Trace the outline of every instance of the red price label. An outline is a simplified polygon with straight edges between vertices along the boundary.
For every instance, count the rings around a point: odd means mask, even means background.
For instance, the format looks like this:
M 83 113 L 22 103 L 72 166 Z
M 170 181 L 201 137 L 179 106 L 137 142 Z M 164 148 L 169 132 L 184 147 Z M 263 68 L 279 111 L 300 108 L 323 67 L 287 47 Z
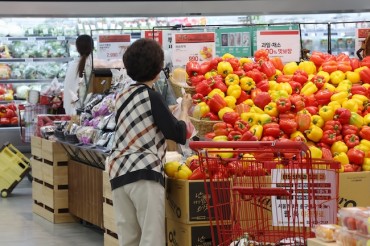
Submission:
M 189 61 L 198 61 L 199 57 L 198 59 L 198 56 L 189 56 Z

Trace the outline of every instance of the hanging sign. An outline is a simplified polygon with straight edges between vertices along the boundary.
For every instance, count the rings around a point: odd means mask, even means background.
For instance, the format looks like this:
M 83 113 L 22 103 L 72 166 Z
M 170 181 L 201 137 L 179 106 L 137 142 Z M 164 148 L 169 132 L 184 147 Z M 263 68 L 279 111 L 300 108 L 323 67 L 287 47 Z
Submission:
M 174 66 L 184 66 L 189 61 L 193 61 L 202 62 L 211 60 L 215 55 L 215 32 L 204 32 L 202 33 L 177 33 L 173 34 L 172 60 Z
M 252 44 L 251 39 L 251 31 L 252 31 L 250 27 L 244 27 L 242 28 L 221 28 L 216 30 L 217 37 L 216 42 L 216 55 L 220 57 L 225 53 L 229 53 L 237 57 L 251 57 L 251 48 Z
M 276 30 L 261 30 L 257 32 L 257 49 L 264 49 L 268 51 L 270 57 L 280 57 L 283 62 L 299 61 L 300 59 L 301 53 L 300 34 L 299 30 L 280 30 L 282 31 Z
M 113 59 L 122 59 L 122 57 L 127 48 L 131 43 L 131 35 L 129 34 L 119 34 L 115 35 L 113 34 L 111 35 L 99 35 L 98 38 L 97 57 L 100 59 L 110 60 Z
M 163 45 L 163 33 L 164 32 L 160 31 L 145 30 L 144 33 L 144 37 L 149 39 L 153 39 L 159 43 L 159 44 Z

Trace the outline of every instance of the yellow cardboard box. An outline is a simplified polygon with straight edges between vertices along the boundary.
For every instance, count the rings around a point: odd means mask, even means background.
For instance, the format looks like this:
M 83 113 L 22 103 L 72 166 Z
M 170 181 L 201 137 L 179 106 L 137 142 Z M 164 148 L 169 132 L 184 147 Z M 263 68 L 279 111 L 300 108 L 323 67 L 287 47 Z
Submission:
M 339 194 L 338 205 L 340 208 L 345 207 L 359 207 L 359 206 L 363 207 L 370 206 L 370 171 L 359 172 L 339 173 Z

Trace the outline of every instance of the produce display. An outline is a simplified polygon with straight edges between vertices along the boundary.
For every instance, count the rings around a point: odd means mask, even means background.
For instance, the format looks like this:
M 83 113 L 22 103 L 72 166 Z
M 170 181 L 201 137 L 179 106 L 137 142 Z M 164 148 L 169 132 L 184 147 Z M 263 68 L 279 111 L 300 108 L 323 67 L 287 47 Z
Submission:
M 312 158 L 333 159 L 341 163 L 340 172 L 363 171 L 370 171 L 370 103 L 369 99 L 370 85 L 370 56 L 360 61 L 356 58 L 351 58 L 344 54 L 340 54 L 336 56 L 319 52 L 313 52 L 308 61 L 294 62 L 283 64 L 280 58 L 270 58 L 268 52 L 264 50 L 259 50 L 254 54 L 254 59 L 244 58 L 237 59 L 230 54 L 215 58 L 208 62 L 199 63 L 191 61 L 186 64 L 186 71 L 188 78 L 187 83 L 195 88 L 193 99 L 195 105 L 191 116 L 198 119 L 224 121 L 213 125 L 213 130 L 202 137 L 212 140 L 237 141 L 271 141 L 275 140 L 286 141 L 303 141 L 310 147 Z
M 0 107 L 0 127 L 14 126 L 18 126 L 19 118 L 18 120 L 17 108 L 15 104 L 14 103 L 10 103 L 8 104 L 1 104 Z

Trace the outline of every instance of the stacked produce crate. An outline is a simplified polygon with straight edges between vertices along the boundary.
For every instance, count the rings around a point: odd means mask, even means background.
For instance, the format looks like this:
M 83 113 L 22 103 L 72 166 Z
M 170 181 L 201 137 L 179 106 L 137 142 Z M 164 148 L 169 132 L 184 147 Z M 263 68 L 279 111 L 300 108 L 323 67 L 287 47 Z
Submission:
M 69 214 L 68 203 L 68 156 L 63 148 L 59 143 L 36 137 L 31 137 L 31 153 L 33 156 L 31 163 L 33 179 L 32 187 L 33 203 L 33 212 L 54 223 L 74 222 L 75 220 L 73 216 Z
M 112 193 L 108 174 L 105 170 L 103 173 L 103 223 L 105 231 L 104 236 L 104 245 L 107 246 L 118 246 L 118 237 L 116 233 L 117 230 L 115 221 L 114 216 L 113 204 L 112 199 Z

